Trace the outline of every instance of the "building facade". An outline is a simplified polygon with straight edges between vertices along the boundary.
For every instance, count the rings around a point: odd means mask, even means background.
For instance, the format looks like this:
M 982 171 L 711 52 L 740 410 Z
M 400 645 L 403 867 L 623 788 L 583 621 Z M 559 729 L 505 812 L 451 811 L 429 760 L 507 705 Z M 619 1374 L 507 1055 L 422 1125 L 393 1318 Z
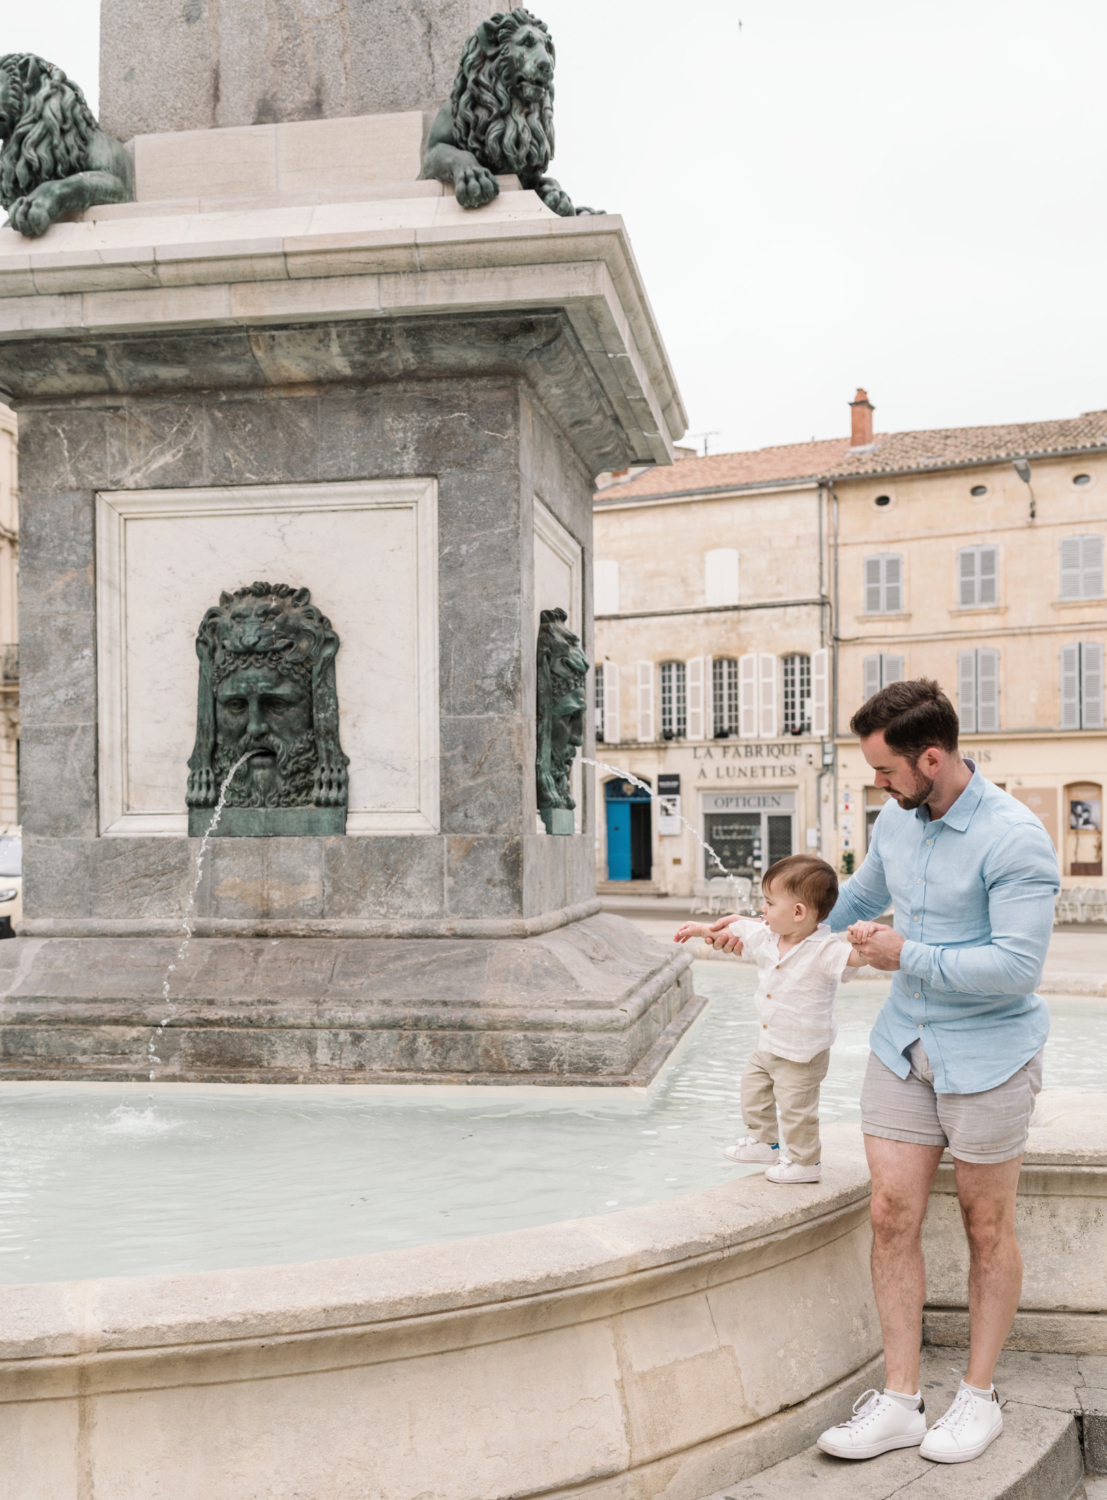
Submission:
M 19 695 L 17 586 L 18 574 L 18 505 L 16 419 L 10 408 L 0 404 L 0 833 L 12 832 L 17 828 L 19 819 L 18 796 Z

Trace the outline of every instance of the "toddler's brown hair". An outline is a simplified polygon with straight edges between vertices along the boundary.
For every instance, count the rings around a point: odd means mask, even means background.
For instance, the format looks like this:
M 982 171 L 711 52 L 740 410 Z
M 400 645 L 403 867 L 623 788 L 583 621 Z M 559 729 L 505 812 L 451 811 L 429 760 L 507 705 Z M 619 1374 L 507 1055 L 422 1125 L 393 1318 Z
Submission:
M 818 921 L 822 922 L 829 915 L 837 900 L 839 887 L 838 878 L 832 866 L 820 858 L 809 855 L 793 855 L 777 861 L 762 876 L 762 890 L 767 891 L 773 885 L 781 885 L 809 908 L 817 912 Z

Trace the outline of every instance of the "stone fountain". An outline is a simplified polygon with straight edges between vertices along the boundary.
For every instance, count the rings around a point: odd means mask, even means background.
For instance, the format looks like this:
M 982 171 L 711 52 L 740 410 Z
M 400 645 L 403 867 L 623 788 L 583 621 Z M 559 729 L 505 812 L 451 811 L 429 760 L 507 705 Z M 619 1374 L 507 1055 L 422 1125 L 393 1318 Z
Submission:
M 8 186 L 12 225 L 0 232 L 0 392 L 20 415 L 22 798 L 26 874 L 22 936 L 0 946 L 2 1077 L 144 1079 L 170 971 L 172 1017 L 158 1038 L 156 1076 L 167 1080 L 643 1082 L 698 1013 L 684 955 L 665 952 L 595 900 L 593 793 L 572 756 L 593 743 L 584 677 L 591 638 L 591 479 L 598 471 L 669 460 L 685 414 L 621 219 L 580 209 L 545 171 L 552 141 L 552 44 L 533 16 L 442 0 L 422 20 L 376 0 L 259 12 L 257 7 L 103 0 L 101 120 L 58 66 L 21 57 L 0 59 L 0 124 L 6 136 L 53 97 L 72 123 L 64 165 Z M 247 756 L 198 878 L 197 853 L 224 771 Z M 498 124 L 471 110 L 473 79 L 504 80 L 511 110 Z M 171 972 L 188 912 L 194 939 Z

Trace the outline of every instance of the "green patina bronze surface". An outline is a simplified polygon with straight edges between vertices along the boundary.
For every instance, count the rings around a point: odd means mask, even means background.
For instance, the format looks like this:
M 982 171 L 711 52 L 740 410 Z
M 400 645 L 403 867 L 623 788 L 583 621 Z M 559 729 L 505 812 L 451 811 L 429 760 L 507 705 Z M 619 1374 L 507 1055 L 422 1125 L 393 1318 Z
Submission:
M 246 757 L 227 786 L 224 811 L 215 833 L 220 836 L 318 835 L 344 832 L 348 792 L 348 759 L 340 747 L 335 663 L 339 640 L 329 620 L 312 604 L 308 589 L 258 582 L 231 593 L 224 592 L 202 621 L 195 644 L 200 664 L 196 736 L 186 794 L 191 836 L 207 831 L 224 782 L 237 762 Z
M 537 192 L 546 206 L 563 217 L 602 211 L 575 206 L 556 180 L 544 174 L 554 153 L 553 86 L 555 51 L 547 26 L 521 6 L 509 12 L 498 12 L 480 24 L 465 45 L 450 100 L 442 107 L 431 130 L 423 166 L 423 177 L 454 185 L 457 201 L 466 208 L 477 208 L 495 199 L 499 191 L 496 175 L 517 174 L 523 187 Z
M 26 237 L 40 237 L 62 213 L 82 210 L 97 204 L 130 202 L 134 193 L 132 160 L 124 146 L 101 131 L 80 90 L 60 68 L 31 53 L 0 56 L 0 204 L 8 210 L 7 224 Z
M 536 777 L 538 809 L 549 834 L 573 835 L 575 802 L 570 793 L 570 772 L 577 750 L 583 743 L 588 663 L 582 651 L 579 638 L 567 627 L 567 614 L 563 609 L 542 610 L 537 645 Z

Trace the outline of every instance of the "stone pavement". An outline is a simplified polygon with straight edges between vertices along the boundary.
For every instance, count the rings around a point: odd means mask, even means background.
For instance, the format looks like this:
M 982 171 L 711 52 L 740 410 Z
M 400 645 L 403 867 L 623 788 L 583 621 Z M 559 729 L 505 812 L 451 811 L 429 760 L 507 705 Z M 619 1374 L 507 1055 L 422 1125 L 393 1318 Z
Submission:
M 980 1459 L 963 1465 L 936 1465 L 921 1458 L 915 1449 L 898 1450 L 866 1462 L 839 1461 L 813 1448 L 715 1493 L 709 1500 L 794 1500 L 817 1495 L 823 1500 L 882 1500 L 909 1492 L 917 1500 L 948 1496 L 976 1500 L 1103 1500 L 1107 1493 L 1107 1474 L 1085 1475 L 1085 1462 L 1107 1471 L 1107 1414 L 1102 1386 L 1107 1380 L 1107 1357 L 1004 1352 L 995 1376 L 1004 1411 L 1004 1432 Z M 965 1365 L 967 1350 L 927 1347 L 923 1352 L 922 1388 L 929 1421 L 936 1420 L 950 1403 Z

